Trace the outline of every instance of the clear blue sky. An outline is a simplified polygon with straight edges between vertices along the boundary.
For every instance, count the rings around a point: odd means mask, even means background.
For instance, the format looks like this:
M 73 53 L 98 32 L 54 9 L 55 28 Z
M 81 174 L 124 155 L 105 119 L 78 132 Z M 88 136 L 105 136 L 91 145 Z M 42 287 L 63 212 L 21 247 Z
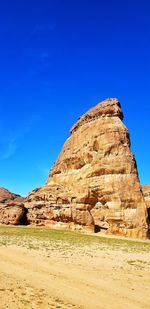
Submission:
M 25 195 L 33 189 L 44 184 L 47 178 L 48 172 L 59 153 L 64 142 L 69 135 L 69 129 L 81 114 L 100 101 L 108 97 L 118 97 L 121 102 L 125 117 L 124 121 L 130 131 L 133 151 L 137 160 L 141 183 L 150 183 L 150 166 L 149 162 L 150 154 L 150 31 L 150 2 L 143 0 L 110 1 L 90 0 L 54 0 L 26 1 L 6 0 L 0 3 L 0 185 L 5 187 L 12 191 Z

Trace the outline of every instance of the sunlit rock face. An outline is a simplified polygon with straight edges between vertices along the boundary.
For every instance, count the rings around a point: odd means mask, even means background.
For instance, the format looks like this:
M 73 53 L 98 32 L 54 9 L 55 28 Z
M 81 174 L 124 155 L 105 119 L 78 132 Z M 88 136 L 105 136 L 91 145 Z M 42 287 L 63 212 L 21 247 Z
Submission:
M 142 186 L 142 189 L 143 193 L 147 208 L 147 220 L 149 227 L 149 231 L 150 229 L 150 185 L 146 185 Z
M 33 224 L 44 225 L 59 224 L 63 223 L 67 226 L 90 227 L 97 227 L 101 230 L 107 230 L 107 233 L 111 233 L 134 237 L 146 237 L 147 230 L 146 213 L 146 207 L 139 181 L 136 163 L 133 155 L 130 149 L 130 142 L 129 133 L 123 122 L 123 113 L 118 99 L 107 99 L 94 107 L 78 119 L 77 123 L 71 128 L 71 135 L 65 143 L 61 152 L 58 158 L 50 172 L 47 183 L 44 187 L 34 190 L 28 197 L 26 201 L 26 206 L 28 209 L 28 223 Z
M 21 196 L 14 194 L 7 190 L 1 187 L 0 188 L 0 223 L 8 225 L 8 224 L 15 225 L 21 224 L 24 222 L 22 221 L 26 212 L 26 211 L 23 204 L 24 200 Z
M 142 189 L 143 193 L 147 208 L 150 208 L 150 185 L 145 185 L 141 187 L 143 188 Z

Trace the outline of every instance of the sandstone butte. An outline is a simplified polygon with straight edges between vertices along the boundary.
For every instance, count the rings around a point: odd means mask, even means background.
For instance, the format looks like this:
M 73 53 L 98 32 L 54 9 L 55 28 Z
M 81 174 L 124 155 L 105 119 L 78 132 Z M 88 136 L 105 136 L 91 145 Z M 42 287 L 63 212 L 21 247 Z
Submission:
M 130 149 L 130 140 L 129 133 L 123 122 L 123 114 L 120 103 L 117 99 L 107 99 L 94 107 L 80 117 L 74 126 L 70 130 L 71 135 L 66 141 L 58 158 L 49 174 L 47 182 L 43 187 L 33 190 L 24 200 L 7 192 L 5 197 L 5 189 L 1 189 L 0 194 L 2 197 L 0 203 L 0 222 L 7 224 L 27 224 L 91 230 L 96 231 L 102 231 L 109 234 L 117 234 L 130 237 L 135 237 L 144 238 L 148 237 L 148 232 L 150 201 L 150 186 L 144 186 L 141 188 L 135 159 Z

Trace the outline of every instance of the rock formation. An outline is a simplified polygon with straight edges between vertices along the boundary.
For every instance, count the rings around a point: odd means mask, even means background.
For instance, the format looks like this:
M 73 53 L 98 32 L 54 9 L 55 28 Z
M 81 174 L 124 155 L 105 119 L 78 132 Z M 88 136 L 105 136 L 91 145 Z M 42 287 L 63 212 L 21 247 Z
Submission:
M 128 131 L 123 122 L 123 113 L 118 99 L 107 99 L 94 107 L 78 119 L 77 123 L 71 129 L 71 135 L 65 143 L 62 150 L 49 175 L 46 185 L 30 193 L 26 200 L 25 206 L 28 210 L 27 217 L 29 224 L 43 225 L 62 224 L 74 227 L 87 227 L 100 230 L 107 230 L 107 233 L 118 233 L 122 235 L 137 237 L 146 237 L 147 232 L 146 207 L 139 181 L 136 162 L 130 148 L 130 140 Z
M 146 185 L 142 186 L 142 189 L 144 197 L 147 207 L 148 208 L 150 208 L 150 185 Z
M 147 221 L 150 229 L 150 185 L 145 185 L 141 187 L 143 188 L 142 189 L 143 193 L 147 208 L 147 216 L 148 214 Z
M 23 219 L 26 212 L 26 211 L 23 204 L 24 200 L 21 196 L 14 194 L 5 189 L 1 187 L 0 188 L 0 223 L 3 224 L 7 224 L 16 225 L 21 224 Z

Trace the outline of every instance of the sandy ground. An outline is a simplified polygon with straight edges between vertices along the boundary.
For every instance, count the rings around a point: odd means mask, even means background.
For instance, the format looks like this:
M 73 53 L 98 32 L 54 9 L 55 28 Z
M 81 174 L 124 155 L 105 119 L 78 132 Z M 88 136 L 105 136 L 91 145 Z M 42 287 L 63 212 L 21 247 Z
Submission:
M 38 309 L 59 308 L 112 309 L 150 309 L 150 252 L 137 252 L 133 250 L 126 251 L 123 247 L 113 248 L 108 245 L 99 246 L 94 244 L 84 245 L 66 246 L 62 243 L 58 245 L 50 244 L 46 240 L 43 246 L 42 240 L 33 240 L 27 248 L 23 240 L 19 244 L 16 239 L 16 244 L 1 244 L 0 249 L 0 309 Z

